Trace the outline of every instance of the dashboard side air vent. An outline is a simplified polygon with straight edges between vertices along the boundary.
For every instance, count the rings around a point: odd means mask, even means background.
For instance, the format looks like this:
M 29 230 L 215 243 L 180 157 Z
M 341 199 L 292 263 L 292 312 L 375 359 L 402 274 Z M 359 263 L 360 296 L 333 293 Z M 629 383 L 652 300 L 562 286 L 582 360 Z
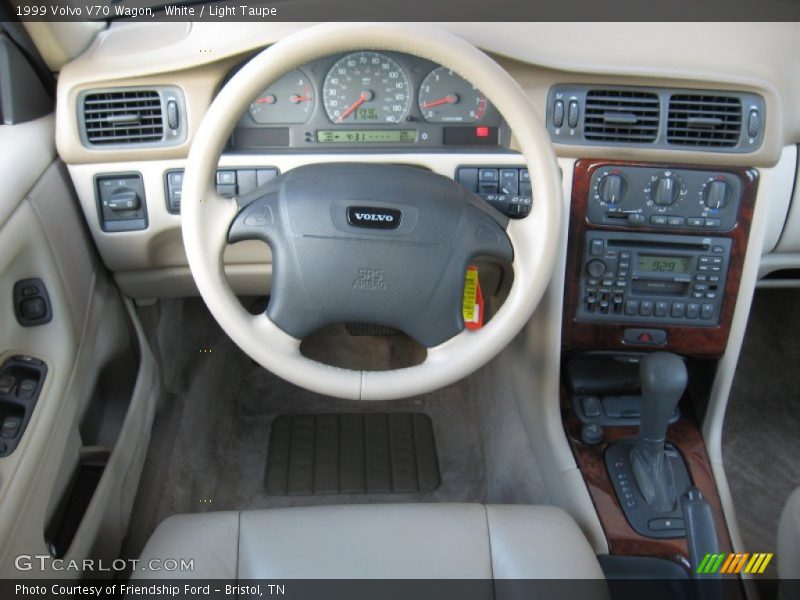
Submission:
M 586 95 L 584 115 L 584 136 L 587 140 L 634 144 L 655 142 L 658 134 L 660 114 L 659 98 L 656 94 L 634 90 L 589 90 Z
M 170 86 L 156 88 L 115 88 L 99 90 L 90 90 L 81 94 L 79 101 L 79 122 L 84 145 L 91 147 L 132 146 L 151 146 L 172 145 L 185 139 L 183 96 L 177 88 Z
M 741 100 L 737 97 L 716 95 L 677 94 L 670 96 L 667 129 L 667 140 L 669 144 L 705 147 L 734 147 L 739 143 L 743 121 Z

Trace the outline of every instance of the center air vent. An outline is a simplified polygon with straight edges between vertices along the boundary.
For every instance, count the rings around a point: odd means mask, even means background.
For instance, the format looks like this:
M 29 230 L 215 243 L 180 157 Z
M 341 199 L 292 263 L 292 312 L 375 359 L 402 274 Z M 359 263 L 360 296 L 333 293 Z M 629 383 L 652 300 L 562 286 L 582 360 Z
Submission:
M 677 94 L 670 97 L 667 130 L 667 143 L 689 146 L 720 147 L 733 147 L 739 143 L 742 124 L 742 105 L 739 98 L 730 96 Z
M 178 89 L 170 86 L 161 88 L 123 88 L 89 91 L 84 93 L 79 101 L 80 122 L 82 135 L 85 145 L 106 147 L 118 145 L 167 145 L 180 142 L 186 135 L 180 116 L 184 114 L 182 96 Z
M 547 102 L 547 127 L 553 142 L 561 144 L 620 146 L 634 147 L 646 151 L 661 149 L 710 152 L 745 153 L 756 151 L 764 140 L 767 115 L 764 98 L 758 94 L 740 91 L 721 91 L 698 89 L 602 85 L 596 84 L 561 84 L 551 87 Z
M 655 141 L 658 134 L 660 111 L 658 96 L 653 93 L 623 90 L 589 90 L 586 96 L 584 124 L 584 136 L 587 140 L 598 141 L 630 143 L 651 143 Z

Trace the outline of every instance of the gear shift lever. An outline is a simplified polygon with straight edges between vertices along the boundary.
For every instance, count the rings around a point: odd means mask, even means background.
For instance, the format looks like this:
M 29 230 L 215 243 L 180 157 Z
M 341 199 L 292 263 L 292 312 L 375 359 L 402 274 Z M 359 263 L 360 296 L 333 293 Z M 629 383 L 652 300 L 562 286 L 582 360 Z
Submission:
M 675 486 L 674 475 L 665 450 L 666 433 L 670 418 L 686 388 L 688 379 L 686 367 L 682 359 L 673 354 L 665 352 L 656 352 L 642 358 L 640 364 L 640 373 L 642 396 L 639 437 L 634 443 L 630 453 L 630 459 L 634 478 L 642 495 L 652 510 L 658 513 L 670 512 L 675 508 L 677 496 Z

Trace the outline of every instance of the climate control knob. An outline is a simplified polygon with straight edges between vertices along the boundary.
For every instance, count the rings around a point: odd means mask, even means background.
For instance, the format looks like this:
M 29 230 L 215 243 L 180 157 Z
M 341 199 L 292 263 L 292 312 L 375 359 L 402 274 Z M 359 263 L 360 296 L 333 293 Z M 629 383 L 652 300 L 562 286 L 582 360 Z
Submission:
M 652 200 L 658 205 L 667 206 L 672 205 L 677 199 L 680 192 L 680 184 L 675 178 L 667 176 L 668 177 L 662 177 L 656 180 L 652 188 L 651 193 Z
M 603 178 L 600 183 L 598 191 L 600 199 L 604 202 L 610 204 L 615 204 L 619 202 L 623 199 L 627 188 L 627 184 L 624 178 L 619 175 L 611 174 Z
M 731 189 L 728 183 L 724 181 L 711 181 L 705 188 L 703 201 L 708 208 L 717 209 L 725 207 L 729 202 L 731 194 Z
M 587 263 L 586 268 L 586 272 L 590 277 L 595 278 L 602 276 L 606 272 L 606 267 L 605 263 L 601 260 L 597 259 L 593 259 Z

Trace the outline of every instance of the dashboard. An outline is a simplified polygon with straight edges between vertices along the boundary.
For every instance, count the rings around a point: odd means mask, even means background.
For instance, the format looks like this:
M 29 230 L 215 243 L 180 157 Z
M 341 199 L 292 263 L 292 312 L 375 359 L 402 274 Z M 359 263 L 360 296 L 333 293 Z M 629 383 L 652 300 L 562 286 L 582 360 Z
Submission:
M 406 54 L 365 50 L 315 60 L 287 73 L 260 93 L 242 116 L 232 134 L 229 149 L 235 152 L 255 152 L 284 149 L 328 152 L 333 148 L 350 150 L 384 148 L 395 148 L 399 150 L 472 149 L 480 150 L 508 148 L 511 131 L 483 93 L 456 73 L 432 62 Z M 233 76 L 241 64 L 228 77 Z

